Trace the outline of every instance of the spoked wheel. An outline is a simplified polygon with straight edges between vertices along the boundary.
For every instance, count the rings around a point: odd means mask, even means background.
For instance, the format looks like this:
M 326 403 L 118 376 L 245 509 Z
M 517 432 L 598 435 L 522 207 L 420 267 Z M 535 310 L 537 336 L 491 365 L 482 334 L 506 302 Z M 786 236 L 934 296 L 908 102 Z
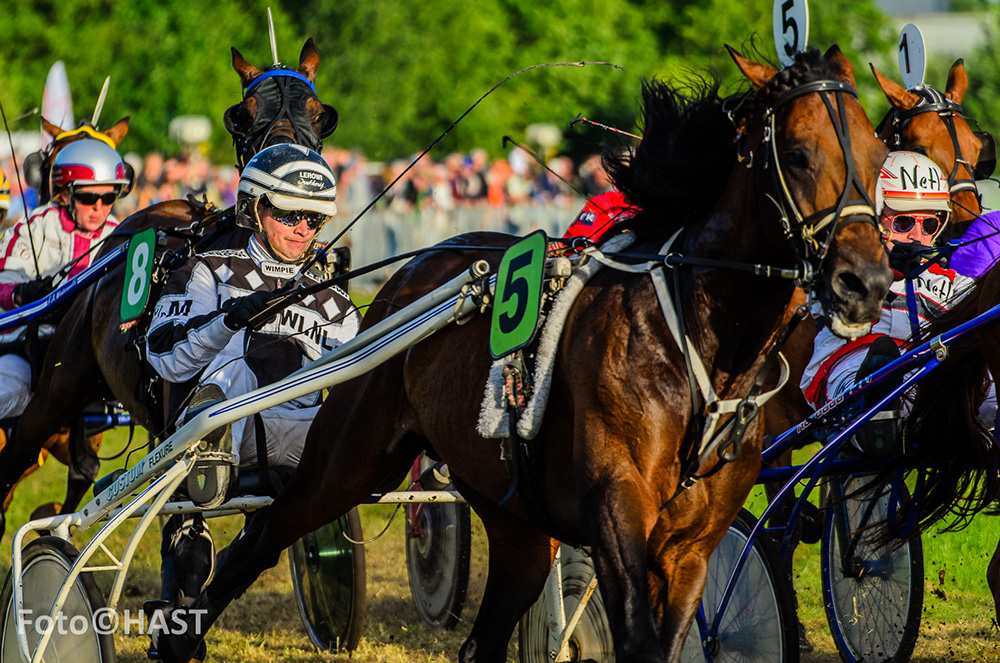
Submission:
M 299 611 L 310 639 L 316 648 L 337 652 L 354 650 L 360 639 L 366 605 L 366 585 L 364 547 L 346 540 L 344 534 L 356 541 L 363 540 L 363 535 L 359 516 L 356 507 L 339 519 L 303 537 L 289 548 L 289 561 L 294 591 Z
M 78 554 L 71 544 L 57 537 L 47 536 L 32 541 L 24 548 L 22 574 L 24 602 L 24 614 L 29 653 L 33 651 L 43 633 L 51 628 L 53 633 L 44 653 L 44 660 L 65 663 L 113 663 L 116 659 L 112 631 L 115 622 L 107 623 L 95 618 L 95 613 L 105 608 L 105 602 L 91 574 L 81 573 L 74 583 L 60 614 L 53 620 L 48 616 L 52 605 Z M 17 618 L 14 602 L 14 578 L 9 571 L 0 596 L 0 661 L 21 662 L 17 638 Z
M 834 490 L 823 538 L 821 571 L 825 610 L 834 640 L 842 659 L 848 663 L 879 661 L 898 663 L 909 660 L 918 635 L 922 609 L 924 580 L 922 546 L 919 538 L 877 547 L 863 531 L 865 527 L 886 522 L 889 506 L 889 486 L 878 494 L 858 491 L 867 479 L 863 477 L 851 477 L 843 485 L 842 491 Z
M 611 633 L 599 588 L 594 591 L 586 605 L 582 616 L 569 639 L 570 661 L 578 662 L 611 663 L 615 660 Z M 547 588 L 537 601 L 521 619 L 519 627 L 519 656 L 521 663 L 551 663 L 553 656 L 549 651 L 560 646 L 554 640 L 551 646 L 548 624 L 549 598 Z M 562 582 L 566 621 L 574 614 L 594 575 L 594 566 L 589 557 L 581 551 L 564 544 L 561 548 Z
M 468 585 L 471 544 L 471 518 L 469 505 L 461 503 L 425 503 L 407 505 L 406 542 L 406 555 L 409 583 L 415 607 L 423 621 L 433 627 L 450 629 L 456 625 L 463 609 Z
M 767 533 L 762 533 L 748 553 L 749 557 L 736 580 L 733 592 L 719 625 L 716 640 L 709 644 L 708 658 L 702 644 L 705 636 L 701 630 L 707 627 L 697 621 L 691 626 L 680 659 L 685 663 L 703 663 L 707 661 L 734 663 L 797 663 L 799 656 L 796 615 L 792 590 L 775 544 Z M 701 606 L 708 626 L 712 623 L 730 575 L 757 520 L 749 511 L 742 509 L 711 557 Z

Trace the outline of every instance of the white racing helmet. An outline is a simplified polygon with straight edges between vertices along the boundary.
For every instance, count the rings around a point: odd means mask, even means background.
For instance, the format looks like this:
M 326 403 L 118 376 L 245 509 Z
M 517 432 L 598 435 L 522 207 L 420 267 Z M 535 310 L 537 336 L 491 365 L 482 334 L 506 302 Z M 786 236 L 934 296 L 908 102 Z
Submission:
M 876 186 L 876 214 L 881 215 L 884 208 L 888 207 L 898 212 L 908 212 L 929 210 L 950 213 L 950 197 L 948 180 L 939 167 L 929 158 L 919 153 L 904 151 L 897 151 L 889 154 L 883 163 Z
M 253 157 L 243 170 L 238 187 L 237 202 L 237 224 L 256 231 L 262 231 L 257 213 L 257 203 L 263 195 L 271 207 L 282 210 L 316 212 L 327 216 L 327 220 L 336 213 L 336 182 L 334 174 L 324 159 L 316 152 L 303 146 L 292 144 L 280 144 L 266 148 Z
M 53 196 L 65 190 L 72 195 L 73 188 L 94 185 L 112 185 L 117 187 L 118 198 L 128 194 L 133 181 L 122 159 L 116 150 L 104 142 L 92 139 L 83 139 L 69 144 L 55 155 L 49 177 L 50 191 Z

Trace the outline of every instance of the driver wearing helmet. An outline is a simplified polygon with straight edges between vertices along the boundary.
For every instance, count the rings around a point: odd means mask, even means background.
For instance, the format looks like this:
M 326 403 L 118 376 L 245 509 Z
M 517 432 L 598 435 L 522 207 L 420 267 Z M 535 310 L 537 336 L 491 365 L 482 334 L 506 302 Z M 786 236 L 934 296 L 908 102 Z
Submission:
M 55 156 L 50 174 L 50 182 L 53 199 L 49 204 L 31 212 L 27 217 L 6 230 L 0 238 L 0 309 L 9 310 L 39 300 L 54 289 L 54 279 L 69 264 L 68 273 L 60 275 L 64 279 L 74 276 L 88 267 L 95 255 L 89 251 L 117 227 L 118 221 L 111 213 L 112 204 L 130 191 L 131 181 L 122 159 L 114 148 L 100 140 L 84 139 L 68 145 Z M 30 397 L 31 369 L 28 360 L 16 353 L 0 356 L 0 419 L 21 415 Z M 18 343 L 25 339 L 26 327 L 19 327 L 0 334 L 0 343 Z M 49 325 L 42 325 L 38 333 L 49 337 L 55 329 Z
M 148 338 L 147 359 L 160 375 L 171 383 L 199 379 L 201 385 L 189 405 L 188 416 L 218 401 L 240 395 L 283 378 L 352 338 L 358 331 L 361 317 L 343 289 L 328 287 L 288 307 L 257 328 L 250 328 L 251 320 L 266 308 L 271 294 L 299 272 L 300 266 L 312 253 L 318 232 L 335 212 L 336 187 L 334 174 L 319 154 L 302 146 L 283 144 L 264 149 L 247 164 L 239 181 L 237 204 L 238 224 L 243 227 L 233 233 L 229 248 L 198 253 L 170 277 L 155 308 Z M 293 469 L 299 461 L 309 427 L 321 403 L 320 391 L 270 408 L 208 435 L 214 458 L 196 463 L 187 481 L 187 496 L 205 509 L 221 503 L 238 473 L 256 466 L 264 484 L 273 483 L 265 467 Z M 202 552 L 200 565 L 184 558 L 186 548 L 208 536 L 201 516 L 185 519 L 177 516 L 164 528 L 162 601 L 149 609 L 168 609 L 190 603 L 209 576 L 211 554 Z M 303 276 L 303 285 L 311 285 L 325 277 L 310 270 Z M 185 569 L 185 578 L 176 577 L 173 570 Z M 192 586 L 191 574 L 200 576 Z
M 912 152 L 892 152 L 884 161 L 876 186 L 876 206 L 880 225 L 896 276 L 884 301 L 880 319 L 872 325 L 869 333 L 852 340 L 836 336 L 826 324 L 821 328 L 815 340 L 813 355 L 805 371 L 800 385 L 807 400 L 815 409 L 820 407 L 899 354 L 899 348 L 905 348 L 907 340 L 918 327 L 941 312 L 968 292 L 973 284 L 973 280 L 937 263 L 922 265 L 922 256 L 932 257 L 925 252 L 947 223 L 950 212 L 950 197 L 947 179 L 938 166 L 926 156 Z

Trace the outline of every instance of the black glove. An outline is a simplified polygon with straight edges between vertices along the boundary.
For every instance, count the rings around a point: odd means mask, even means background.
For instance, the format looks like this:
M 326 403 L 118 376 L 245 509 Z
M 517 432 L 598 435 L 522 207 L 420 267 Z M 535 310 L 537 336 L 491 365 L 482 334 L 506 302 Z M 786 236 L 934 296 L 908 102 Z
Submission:
M 19 298 L 21 305 L 26 305 L 34 302 L 46 296 L 54 290 L 53 281 L 53 276 L 42 278 L 18 284 L 14 290 L 15 295 Z
M 893 247 L 890 252 L 889 257 L 890 266 L 896 271 L 905 276 L 920 266 L 923 258 L 927 256 L 927 246 L 916 242 L 907 243 L 901 242 L 894 242 Z
M 222 309 L 225 313 L 224 322 L 228 328 L 234 331 L 245 328 L 253 317 L 265 310 L 273 293 L 264 291 L 259 291 L 249 295 L 229 300 L 222 304 Z

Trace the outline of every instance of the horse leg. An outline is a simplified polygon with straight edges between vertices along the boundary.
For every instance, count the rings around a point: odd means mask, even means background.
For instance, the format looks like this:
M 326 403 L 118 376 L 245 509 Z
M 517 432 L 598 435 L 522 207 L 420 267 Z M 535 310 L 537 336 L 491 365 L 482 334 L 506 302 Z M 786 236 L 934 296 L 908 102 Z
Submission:
M 521 617 L 539 597 L 551 567 L 552 549 L 550 537 L 532 527 L 530 523 L 475 495 L 463 485 L 462 491 L 483 522 L 489 540 L 489 561 L 487 581 L 481 606 L 470 634 L 459 651 L 460 663 L 501 663 L 506 660 L 506 650 L 513 631 Z
M 82 421 L 77 421 L 71 428 L 69 443 L 70 461 L 68 465 L 68 477 L 66 494 L 60 513 L 69 513 L 75 510 L 84 496 L 96 480 L 100 470 L 100 462 L 97 452 L 100 447 L 102 439 L 101 433 L 87 438 L 84 434 Z
M 1000 540 L 997 547 L 989 563 L 986 574 L 987 582 L 994 600 L 996 617 L 997 623 L 1000 624 Z
M 253 513 L 236 539 L 219 554 L 214 578 L 182 618 L 187 628 L 159 636 L 159 653 L 164 661 L 186 663 L 197 650 L 207 631 L 229 603 L 243 593 L 263 571 L 274 566 L 284 550 L 304 535 L 340 517 L 375 492 L 394 489 L 407 473 L 414 459 L 426 444 L 423 438 L 411 432 L 414 420 L 403 399 L 398 366 L 395 372 L 387 370 L 391 362 L 380 369 L 332 389 L 328 398 L 338 403 L 339 408 L 322 408 L 309 431 L 298 468 L 289 483 L 270 506 Z M 346 422 L 342 420 L 343 412 L 355 412 Z
M 698 546 L 685 544 L 675 545 L 658 560 L 651 560 L 649 579 L 652 604 L 657 607 L 658 624 L 661 645 L 668 661 L 679 660 L 686 636 L 693 624 L 695 615 L 704 590 L 708 561 L 711 551 Z

